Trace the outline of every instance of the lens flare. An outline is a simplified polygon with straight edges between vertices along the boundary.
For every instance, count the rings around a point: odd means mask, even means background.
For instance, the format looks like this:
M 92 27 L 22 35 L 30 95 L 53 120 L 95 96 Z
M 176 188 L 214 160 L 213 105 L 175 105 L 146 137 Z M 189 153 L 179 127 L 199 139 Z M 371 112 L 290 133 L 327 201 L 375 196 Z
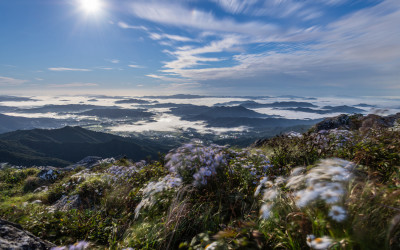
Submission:
M 102 7 L 102 2 L 99 0 L 80 0 L 80 3 L 81 9 L 87 13 L 93 14 L 96 13 L 100 11 Z

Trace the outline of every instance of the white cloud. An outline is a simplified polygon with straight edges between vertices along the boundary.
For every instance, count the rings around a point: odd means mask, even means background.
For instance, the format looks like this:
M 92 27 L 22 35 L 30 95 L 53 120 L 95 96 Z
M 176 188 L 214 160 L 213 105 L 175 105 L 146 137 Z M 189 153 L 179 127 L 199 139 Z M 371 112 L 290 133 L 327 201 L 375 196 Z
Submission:
M 146 27 L 142 26 L 138 26 L 130 25 L 124 22 L 120 22 L 122 21 L 118 22 L 118 26 L 121 28 L 126 29 L 134 29 L 147 31 L 148 29 Z
M 75 83 L 59 84 L 49 84 L 48 87 L 57 88 L 67 88 L 84 87 L 96 87 L 99 85 L 95 83 L 87 83 L 73 82 Z
M 15 79 L 15 78 L 0 76 L 0 86 L 13 86 L 20 85 L 26 82 L 28 82 L 27 80 Z
M 195 66 L 204 65 L 209 62 L 218 62 L 224 60 L 223 58 L 198 56 L 198 55 L 209 53 L 216 53 L 226 51 L 232 51 L 239 45 L 243 44 L 242 37 L 237 35 L 227 35 L 221 40 L 212 42 L 208 45 L 201 47 L 195 48 L 188 46 L 178 47 L 176 51 L 163 51 L 165 52 L 177 58 L 177 59 L 166 63 L 163 67 L 168 69 L 162 71 L 177 74 L 177 70 L 180 69 L 190 68 Z
M 117 59 L 113 59 L 109 61 L 114 64 L 117 64 L 121 61 Z
M 53 71 L 77 71 L 86 72 L 91 71 L 90 69 L 74 68 L 59 67 L 56 67 L 52 68 L 48 68 L 48 70 Z
M 138 1 L 132 4 L 132 13 L 140 18 L 148 20 L 153 22 L 181 27 L 187 27 L 211 31 L 227 32 L 231 32 L 255 35 L 270 33 L 277 33 L 277 25 L 269 24 L 253 21 L 254 22 L 239 23 L 231 19 L 226 18 L 224 19 L 217 19 L 212 13 L 203 11 L 196 9 L 190 9 L 176 3 L 154 2 L 148 2 Z
M 128 65 L 128 67 L 133 68 L 143 68 L 143 66 L 133 64 L 129 64 L 131 65 Z
M 168 39 L 171 40 L 181 42 L 186 42 L 193 41 L 193 39 L 187 37 L 176 35 L 165 34 L 153 33 L 149 33 L 150 38 L 154 40 Z
M 43 81 L 45 79 L 39 78 L 33 78 L 38 81 Z
M 225 11 L 236 14 L 237 13 L 243 12 L 245 10 L 251 7 L 259 1 L 257 0 L 249 0 L 245 1 L 241 0 L 213 0 L 213 2 L 215 2 L 219 4 Z
M 177 47 L 174 51 L 163 51 L 177 58 L 165 63 L 161 71 L 196 82 L 202 82 L 223 80 L 227 81 L 232 80 L 256 78 L 267 84 L 275 84 L 280 77 L 290 78 L 295 82 L 317 86 L 325 81 L 343 87 L 350 86 L 372 86 L 380 83 L 383 88 L 393 86 L 393 82 L 397 83 L 400 78 L 400 33 L 397 26 L 400 22 L 400 0 L 386 0 L 378 5 L 358 11 L 342 18 L 324 27 L 312 27 L 277 36 L 275 42 L 287 41 L 291 43 L 279 43 L 277 49 L 267 49 L 263 52 L 255 53 L 248 53 L 242 52 L 232 56 L 233 66 L 217 67 L 206 63 L 220 61 L 226 59 L 219 56 L 210 57 L 209 53 L 214 53 L 234 51 L 246 45 L 265 43 L 274 38 L 273 34 L 268 37 L 255 37 L 239 34 L 221 35 L 222 39 L 211 42 L 207 45 L 198 47 L 188 46 Z M 151 75 L 151 77 L 171 81 L 169 77 L 165 78 L 157 75 Z M 207 58 L 203 55 L 207 53 Z

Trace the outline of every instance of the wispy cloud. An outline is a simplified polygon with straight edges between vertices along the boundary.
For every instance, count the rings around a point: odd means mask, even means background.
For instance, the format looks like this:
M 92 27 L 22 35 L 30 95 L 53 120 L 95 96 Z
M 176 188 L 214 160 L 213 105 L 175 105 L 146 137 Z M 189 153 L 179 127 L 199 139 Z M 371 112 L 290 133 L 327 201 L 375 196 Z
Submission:
M 55 88 L 70 88 L 87 87 L 96 87 L 99 85 L 95 83 L 87 83 L 73 82 L 75 83 L 59 84 L 49 84 L 48 87 Z
M 146 20 L 167 25 L 172 25 L 180 27 L 188 27 L 198 29 L 225 32 L 231 32 L 256 35 L 263 33 L 276 33 L 277 26 L 275 25 L 255 21 L 242 23 L 237 22 L 231 19 L 218 19 L 211 13 L 196 9 L 190 9 L 182 5 L 176 3 L 154 2 L 137 1 L 132 4 L 132 13 L 138 17 Z
M 218 62 L 224 59 L 216 57 L 211 57 L 199 56 L 203 54 L 216 53 L 226 51 L 232 51 L 234 47 L 242 44 L 241 37 L 237 35 L 227 35 L 221 40 L 212 42 L 208 45 L 201 47 L 194 48 L 190 46 L 179 47 L 176 51 L 164 51 L 167 53 L 177 58 L 175 60 L 165 63 L 164 68 L 168 69 L 162 71 L 166 72 L 179 74 L 179 70 L 182 69 L 189 68 L 200 65 L 203 65 L 208 62 Z
M 131 29 L 142 30 L 147 31 L 148 29 L 144 26 L 140 26 L 130 25 L 124 22 L 120 22 L 122 21 L 118 22 L 118 26 L 121 28 L 126 29 Z
M 236 13 L 240 13 L 250 8 L 254 5 L 260 1 L 258 0 L 249 0 L 245 1 L 241 0 L 213 0 L 211 1 L 215 2 L 221 6 L 225 11 L 236 14 Z
M 20 85 L 26 82 L 28 82 L 27 80 L 23 80 L 9 77 L 0 76 L 0 86 L 13 86 Z
M 74 68 L 58 67 L 54 67 L 52 68 L 48 68 L 48 70 L 53 71 L 76 71 L 87 72 L 92 70 L 89 69 L 78 68 Z
M 117 64 L 121 61 L 117 59 L 113 59 L 109 61 L 114 64 Z
M 391 86 L 400 79 L 400 33 L 397 26 L 400 21 L 400 2 L 396 0 L 386 0 L 377 5 L 363 9 L 343 17 L 325 26 L 313 26 L 288 32 L 271 32 L 266 37 L 258 36 L 251 36 L 241 31 L 220 34 L 214 41 L 198 46 L 185 46 L 177 47 L 173 50 L 163 51 L 176 59 L 164 63 L 162 72 L 176 76 L 190 82 L 242 81 L 244 79 L 251 79 L 264 85 L 272 85 L 288 79 L 294 84 L 299 83 L 311 86 L 329 85 L 342 86 L 372 86 L 378 83 L 383 86 Z M 173 20 L 164 20 L 163 16 L 174 10 L 161 5 L 157 11 L 148 6 L 144 7 L 142 14 L 135 13 L 143 18 L 158 22 L 164 22 L 178 26 L 190 25 L 200 28 L 204 28 L 205 32 L 214 32 L 220 21 L 205 12 L 201 13 L 184 24 L 180 24 L 178 19 L 188 14 L 184 8 L 177 7 Z M 258 52 L 251 53 L 241 49 L 246 46 L 255 46 L 266 45 L 266 49 L 262 51 L 262 46 L 258 48 Z M 152 74 L 147 76 L 170 82 L 174 81 L 173 77 Z M 218 67 L 207 63 L 224 61 L 229 59 L 231 65 Z M 299 6 L 293 10 L 287 10 L 286 14 L 295 12 L 299 15 L 312 15 L 312 12 L 301 14 L 297 11 L 303 7 Z M 231 52 L 231 56 L 220 57 L 220 52 Z M 209 21 L 217 23 L 212 27 L 205 26 Z M 274 48 L 268 48 L 268 42 L 275 42 Z M 342 4 L 338 0 L 326 4 Z M 150 17 L 150 13 L 158 13 L 155 18 Z M 204 18 L 204 25 L 196 22 Z
M 150 38 L 154 40 L 168 39 L 171 40 L 182 42 L 186 42 L 193 41 L 193 39 L 186 37 L 177 35 L 165 34 L 153 33 L 149 33 Z
M 128 64 L 128 67 L 133 68 L 145 68 L 142 66 L 134 64 L 130 64 L 129 66 Z

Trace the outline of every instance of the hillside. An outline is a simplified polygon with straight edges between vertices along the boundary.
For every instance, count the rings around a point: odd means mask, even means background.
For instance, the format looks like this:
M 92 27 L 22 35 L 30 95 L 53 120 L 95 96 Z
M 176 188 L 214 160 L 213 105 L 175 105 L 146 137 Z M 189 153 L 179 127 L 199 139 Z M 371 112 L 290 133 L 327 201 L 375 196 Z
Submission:
M 65 124 L 65 121 L 61 119 L 43 118 L 30 118 L 10 116 L 0 114 L 0 133 L 4 133 L 18 129 L 23 129 L 44 128 L 48 128 L 61 127 L 64 122 Z
M 0 135 L 0 162 L 7 162 L 11 164 L 28 166 L 35 165 L 43 165 L 66 166 L 82 159 L 87 156 L 97 156 L 105 158 L 123 155 L 136 160 L 144 159 L 148 156 L 157 157 L 158 152 L 166 152 L 168 148 L 158 145 L 154 145 L 149 142 L 144 140 L 125 138 L 105 133 L 96 132 L 78 127 L 67 127 L 69 126 L 60 129 L 48 130 L 41 129 L 27 130 L 22 130 L 6 133 Z
M 67 170 L 60 168 L 33 168 L 21 169 L 5 165 L 0 167 L 0 224 L 16 225 L 1 221 L 5 220 L 21 224 L 23 228 L 56 245 L 94 249 L 276 249 L 400 249 L 400 222 L 398 211 L 400 204 L 400 114 L 383 117 L 375 115 L 343 115 L 323 120 L 304 134 L 294 132 L 260 140 L 249 148 L 232 148 L 214 145 L 207 146 L 193 142 L 170 151 L 163 159 L 148 162 L 144 161 L 137 162 L 124 159 L 103 161 L 89 168 L 77 165 Z M 89 145 L 106 143 L 115 136 L 89 131 L 74 126 L 49 132 L 45 130 L 20 131 L 3 135 L 1 140 L 15 137 L 20 142 L 26 139 L 50 144 L 83 141 Z

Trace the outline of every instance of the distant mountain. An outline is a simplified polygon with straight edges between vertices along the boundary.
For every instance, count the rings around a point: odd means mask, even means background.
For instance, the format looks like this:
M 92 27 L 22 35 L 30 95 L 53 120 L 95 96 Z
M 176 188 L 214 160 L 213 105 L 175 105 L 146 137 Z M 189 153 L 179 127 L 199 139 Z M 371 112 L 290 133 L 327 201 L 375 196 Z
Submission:
M 0 106 L 0 112 L 11 112 L 19 108 L 16 107 L 6 106 L 5 106 Z
M 79 113 L 81 115 L 95 116 L 103 118 L 117 119 L 124 118 L 129 118 L 135 120 L 137 120 L 148 119 L 156 114 L 149 112 L 145 111 L 145 109 L 113 109 L 109 108 L 107 109 L 95 109 Z
M 191 121 L 204 121 L 207 123 L 207 127 L 219 127 L 230 128 L 244 126 L 260 129 L 283 128 L 306 125 L 309 126 L 314 124 L 320 120 L 302 120 L 286 119 L 274 116 L 262 114 L 246 108 L 242 106 L 218 107 L 213 107 L 190 105 L 175 108 L 171 108 L 171 113 L 181 117 L 181 119 Z
M 209 96 L 206 96 L 199 95 L 183 94 L 175 94 L 177 95 L 160 96 L 143 96 L 143 98 L 158 99 L 190 99 L 205 98 Z
M 100 109 L 115 108 L 117 107 L 101 106 L 96 105 L 80 104 L 68 104 L 66 105 L 47 105 L 40 107 L 33 108 L 27 109 L 20 109 L 17 111 L 24 113 L 44 113 L 51 112 L 62 113 L 81 112 L 93 109 Z
M 312 103 L 306 102 L 288 101 L 286 102 L 277 102 L 266 104 L 262 104 L 254 102 L 247 102 L 242 104 L 242 106 L 249 108 L 253 108 L 272 107 L 318 107 Z
M 157 103 L 157 101 L 153 101 L 155 102 L 139 99 L 125 99 L 121 100 L 115 101 L 116 104 L 144 104 Z
M 48 130 L 39 129 L 29 130 L 21 130 L 3 134 L 0 135 L 0 162 L 6 162 L 17 165 L 43 165 L 66 166 L 82 159 L 87 156 L 114 157 L 120 155 L 125 155 L 129 158 L 136 160 L 144 159 L 148 156 L 157 157 L 158 152 L 166 152 L 170 149 L 162 145 L 155 145 L 149 141 L 122 137 L 104 133 L 91 131 L 80 127 L 67 127 L 69 126 L 60 129 Z
M 214 107 L 191 105 L 184 105 L 186 106 L 181 106 L 173 108 L 172 107 L 170 112 L 175 115 L 187 120 L 203 120 L 205 116 L 207 119 L 212 118 L 242 118 L 240 117 L 254 118 L 269 117 L 268 115 L 262 114 L 246 108 L 241 106 L 218 106 Z
M 0 102 L 9 101 L 19 102 L 28 101 L 37 101 L 37 100 L 27 97 L 20 97 L 4 95 L 0 95 Z
M 353 106 L 363 107 L 370 108 L 368 107 L 372 108 L 377 106 L 375 105 L 373 105 L 362 103 L 358 104 Z
M 244 106 L 242 107 L 249 108 L 260 108 L 289 107 L 317 107 L 317 106 L 311 103 L 307 102 L 299 102 L 293 101 L 283 102 L 265 103 L 267 104 L 247 100 L 249 101 L 232 101 L 224 103 L 218 103 L 213 106 L 217 106 L 236 105 Z
M 292 127 L 297 126 L 309 126 L 313 125 L 321 119 L 315 120 L 300 120 L 296 119 L 274 118 L 248 118 L 244 117 L 212 118 L 204 116 L 203 119 L 199 116 L 198 119 L 206 121 L 208 125 L 206 127 L 213 127 L 232 128 L 242 126 L 250 127 L 255 128 L 260 130 L 269 129 L 274 129 L 278 130 L 284 128 Z
M 337 107 L 330 106 L 326 106 L 321 109 L 301 108 L 285 108 L 282 110 L 287 110 L 299 112 L 313 113 L 320 114 L 342 113 L 350 113 L 348 114 L 357 113 L 365 112 L 365 110 L 357 108 L 344 105 L 345 106 L 335 106 Z
M 341 105 L 343 106 L 325 106 L 321 108 L 324 109 L 328 110 L 332 113 L 360 113 L 365 112 L 365 110 L 358 108 L 352 107 L 345 105 Z
M 59 119 L 45 118 L 30 118 L 10 116 L 0 114 L 0 133 L 3 133 L 20 129 L 46 128 L 55 128 L 65 126 L 66 123 L 67 125 L 67 121 Z
M 256 118 L 269 117 L 268 115 L 262 114 L 246 108 L 242 106 L 238 106 L 228 107 L 223 106 L 221 107 L 214 107 L 208 108 L 210 109 L 205 112 L 201 113 L 200 116 L 205 116 L 215 118 L 236 117 Z

